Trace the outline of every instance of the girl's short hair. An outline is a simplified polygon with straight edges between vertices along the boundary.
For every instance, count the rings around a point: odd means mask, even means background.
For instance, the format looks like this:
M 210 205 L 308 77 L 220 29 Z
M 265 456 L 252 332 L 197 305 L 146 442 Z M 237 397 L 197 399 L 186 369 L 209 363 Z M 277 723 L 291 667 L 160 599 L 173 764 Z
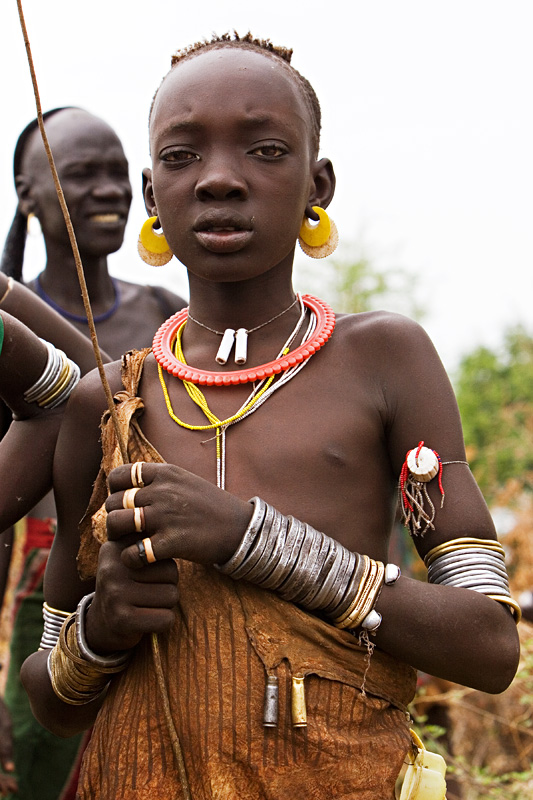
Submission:
M 171 71 L 181 63 L 207 51 L 229 47 L 236 47 L 253 51 L 274 59 L 284 67 L 295 81 L 309 110 L 312 124 L 312 143 L 316 157 L 319 149 L 321 125 L 321 110 L 317 96 L 310 82 L 291 65 L 292 49 L 274 45 L 270 40 L 254 38 L 250 32 L 241 37 L 235 30 L 233 33 L 227 33 L 197 42 L 177 51 L 171 58 Z M 159 87 L 153 98 L 150 110 L 150 117 L 159 89 Z

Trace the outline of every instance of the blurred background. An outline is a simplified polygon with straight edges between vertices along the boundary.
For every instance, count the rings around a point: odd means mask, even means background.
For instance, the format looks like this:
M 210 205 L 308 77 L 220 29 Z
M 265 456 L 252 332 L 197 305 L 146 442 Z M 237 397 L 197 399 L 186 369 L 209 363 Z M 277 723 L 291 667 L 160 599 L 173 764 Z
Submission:
M 152 95 L 169 67 L 171 53 L 189 43 L 234 29 L 294 48 L 293 65 L 313 83 L 324 113 L 321 154 L 334 161 L 338 188 L 330 211 L 340 231 L 341 245 L 334 257 L 313 263 L 297 250 L 295 288 L 320 294 L 341 311 L 386 308 L 416 317 L 429 332 L 458 393 L 470 463 L 490 506 L 508 557 L 515 595 L 533 589 L 533 322 L 531 312 L 533 281 L 533 115 L 531 103 L 533 4 L 527 0 L 449 0 L 445 3 L 405 0 L 256 3 L 245 0 L 204 0 L 197 4 L 160 0 L 141 3 L 122 0 L 22 0 L 44 108 L 76 104 L 104 118 L 117 130 L 129 159 L 134 199 L 124 247 L 110 259 L 112 273 L 127 280 L 164 285 L 187 297 L 185 269 L 175 260 L 158 271 L 143 264 L 136 253 L 137 234 L 146 216 L 141 195 L 141 169 L 149 164 L 147 118 Z M 423 733 L 448 752 L 448 760 L 457 777 L 447 796 L 467 800 L 490 797 L 523 800 L 532 796 L 533 628 L 521 626 L 524 657 L 513 688 L 496 700 L 452 685 L 423 687 L 417 717 Z M 12 175 L 12 152 L 20 132 L 36 111 L 15 0 L 4 0 L 0 13 L 2 94 L 0 138 L 0 241 L 5 238 L 16 204 Z M 24 278 L 29 281 L 45 266 L 41 237 L 29 237 Z M 447 733 L 435 721 L 434 707 L 444 708 Z

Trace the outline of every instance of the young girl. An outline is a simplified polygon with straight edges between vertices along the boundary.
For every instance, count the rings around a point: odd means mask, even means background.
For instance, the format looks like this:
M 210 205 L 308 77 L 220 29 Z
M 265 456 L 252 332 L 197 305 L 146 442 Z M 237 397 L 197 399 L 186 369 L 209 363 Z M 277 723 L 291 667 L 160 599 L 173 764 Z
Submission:
M 151 221 L 141 237 L 144 250 L 173 252 L 189 269 L 190 306 L 163 325 L 150 352 L 133 353 L 108 370 L 130 463 L 122 466 L 116 436 L 105 415 L 100 445 L 103 394 L 95 376 L 84 379 L 72 399 L 60 435 L 54 466 L 59 525 L 47 571 L 44 649 L 27 660 L 22 673 L 36 714 L 50 729 L 67 736 L 95 723 L 80 779 L 79 798 L 394 798 L 394 784 L 410 742 L 406 707 L 414 694 L 415 668 L 490 692 L 501 692 L 511 681 L 517 666 L 516 604 L 512 601 L 490 515 L 466 463 L 459 416 L 451 387 L 429 339 L 414 322 L 385 312 L 335 316 L 321 300 L 295 295 L 290 277 L 298 234 L 312 255 L 334 246 L 335 232 L 324 212 L 333 198 L 335 179 L 330 160 L 318 157 L 320 109 L 311 85 L 290 66 L 290 53 L 249 37 L 199 44 L 178 55 L 154 98 L 150 122 L 152 169 L 144 171 L 144 197 Z M 402 504 L 421 557 L 428 557 L 429 583 L 403 578 L 386 557 L 401 474 Z M 318 230 L 301 223 L 321 218 Z M 66 618 L 58 644 L 50 642 Z

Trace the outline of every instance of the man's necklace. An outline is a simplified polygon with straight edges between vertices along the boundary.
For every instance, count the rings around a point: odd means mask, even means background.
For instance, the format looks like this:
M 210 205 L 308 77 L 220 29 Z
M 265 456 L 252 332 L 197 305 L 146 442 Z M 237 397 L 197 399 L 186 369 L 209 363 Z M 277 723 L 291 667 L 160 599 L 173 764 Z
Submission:
M 38 296 L 58 313 L 66 319 L 84 324 L 89 324 L 86 315 L 79 315 L 68 311 L 57 304 L 45 291 L 41 282 L 41 275 L 39 274 L 36 279 L 35 283 Z M 114 278 L 111 278 L 114 292 L 114 301 L 111 307 L 101 314 L 93 317 L 94 323 L 99 323 L 108 319 L 116 312 L 119 307 L 121 298 L 118 283 Z

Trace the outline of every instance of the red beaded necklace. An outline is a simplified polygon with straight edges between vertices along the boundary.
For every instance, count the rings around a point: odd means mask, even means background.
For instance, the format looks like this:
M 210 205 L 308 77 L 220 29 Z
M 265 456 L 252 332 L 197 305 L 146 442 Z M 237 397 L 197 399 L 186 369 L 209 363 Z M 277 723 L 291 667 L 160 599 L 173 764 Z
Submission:
M 166 371 L 182 380 L 201 385 L 230 386 L 264 379 L 284 371 L 307 359 L 324 345 L 331 336 L 335 326 L 335 314 L 329 305 L 323 301 L 310 295 L 303 295 L 302 300 L 305 306 L 316 314 L 317 326 L 312 338 L 288 354 L 262 365 L 248 369 L 221 373 L 207 370 L 196 369 L 178 360 L 173 351 L 173 345 L 180 326 L 187 321 L 188 308 L 181 310 L 164 322 L 155 334 L 153 342 L 153 352 L 157 361 Z

